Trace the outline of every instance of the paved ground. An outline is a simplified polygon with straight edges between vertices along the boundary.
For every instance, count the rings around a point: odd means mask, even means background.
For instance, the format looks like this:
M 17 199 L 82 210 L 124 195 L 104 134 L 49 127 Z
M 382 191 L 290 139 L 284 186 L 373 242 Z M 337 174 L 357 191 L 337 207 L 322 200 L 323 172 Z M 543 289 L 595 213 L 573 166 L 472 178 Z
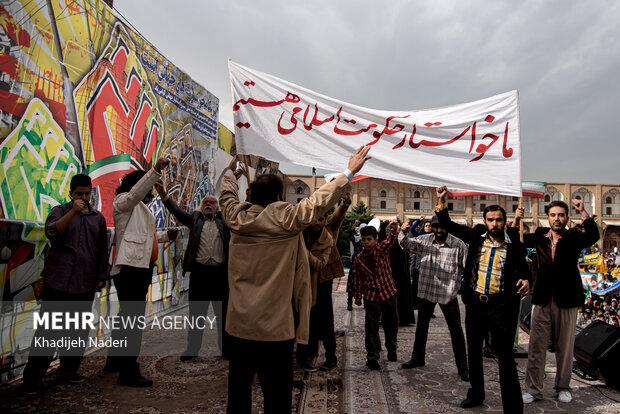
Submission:
M 345 279 L 334 284 L 336 328 L 345 330 L 346 334 L 337 339 L 339 362 L 338 368 L 331 371 L 308 374 L 296 369 L 293 411 L 297 413 L 404 413 L 501 412 L 497 366 L 496 360 L 485 359 L 487 401 L 483 406 L 470 410 L 459 409 L 458 404 L 465 396 L 468 385 L 459 379 L 453 359 L 448 331 L 440 310 L 436 310 L 437 318 L 432 320 L 427 348 L 427 366 L 411 370 L 402 370 L 399 365 L 408 359 L 412 348 L 415 326 L 401 328 L 399 332 L 399 362 L 380 361 L 384 370 L 371 373 L 365 366 L 364 333 L 364 310 L 357 307 L 351 312 L 346 310 Z M 156 383 L 150 389 L 132 389 L 115 385 L 116 375 L 103 372 L 104 354 L 89 355 L 82 364 L 81 373 L 89 378 L 87 383 L 76 386 L 61 382 L 56 373 L 51 370 L 45 380 L 47 389 L 45 395 L 39 398 L 20 396 L 21 380 L 0 386 L 0 412 L 72 413 L 77 412 L 148 413 L 217 413 L 225 411 L 227 382 L 227 362 L 215 354 L 216 335 L 207 331 L 201 357 L 189 363 L 179 362 L 178 355 L 183 351 L 185 344 L 183 335 L 172 336 L 168 331 L 146 330 L 142 348 L 148 349 L 150 356 L 140 358 L 143 372 Z M 620 413 L 620 405 L 607 397 L 620 401 L 620 392 L 605 387 L 602 383 L 583 381 L 574 374 L 572 383 L 574 400 L 570 405 L 558 403 L 553 391 L 554 363 L 552 354 L 548 354 L 545 384 L 545 400 L 526 406 L 526 413 L 574 412 Z M 254 412 L 263 413 L 260 384 L 255 382 L 253 396 Z M 518 364 L 522 376 L 527 361 L 521 359 Z M 520 337 L 522 345 L 527 346 L 527 334 Z M 316 362 L 320 365 L 324 358 L 320 355 Z

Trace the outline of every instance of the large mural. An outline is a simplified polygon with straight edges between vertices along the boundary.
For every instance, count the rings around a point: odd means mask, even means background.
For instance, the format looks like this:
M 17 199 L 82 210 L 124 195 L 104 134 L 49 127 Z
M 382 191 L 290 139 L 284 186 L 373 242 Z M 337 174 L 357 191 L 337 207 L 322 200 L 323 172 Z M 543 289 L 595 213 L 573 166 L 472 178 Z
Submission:
M 172 163 L 163 178 L 171 196 L 182 207 L 189 210 L 197 207 L 202 196 L 213 193 L 218 130 L 218 99 L 163 56 L 155 47 L 120 20 L 104 2 L 99 0 L 17 0 L 0 3 L 0 268 L 1 334 L 0 378 L 4 381 L 18 375 L 25 361 L 30 343 L 27 320 L 32 317 L 40 291 L 40 276 L 48 246 L 42 226 L 52 207 L 68 201 L 69 181 L 74 174 L 83 172 L 91 176 L 94 188 L 92 204 L 103 213 L 113 235 L 112 202 L 120 178 L 132 170 L 149 168 L 161 157 L 168 157 Z M 180 300 L 186 279 L 179 277 L 185 237 L 180 237 L 176 242 L 160 246 L 160 256 L 151 292 L 151 310 L 161 301 L 163 308 Z M 150 207 L 158 219 L 158 227 L 177 226 L 157 197 Z M 106 302 L 109 286 L 97 298 Z

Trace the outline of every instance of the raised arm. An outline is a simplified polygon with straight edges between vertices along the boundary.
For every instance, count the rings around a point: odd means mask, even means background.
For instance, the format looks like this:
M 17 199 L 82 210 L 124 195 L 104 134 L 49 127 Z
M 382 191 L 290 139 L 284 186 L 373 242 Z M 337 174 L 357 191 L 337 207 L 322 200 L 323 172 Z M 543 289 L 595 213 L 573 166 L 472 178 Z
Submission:
M 409 254 L 416 254 L 420 253 L 421 249 L 421 244 L 417 238 L 408 238 L 407 236 L 409 233 L 409 225 L 403 225 L 398 235 L 398 241 L 402 249 Z
M 164 205 L 169 212 L 175 216 L 178 221 L 187 227 L 191 227 L 192 223 L 191 214 L 180 208 L 176 202 L 170 198 L 164 185 L 162 180 L 158 180 L 155 184 L 155 188 L 159 194 Z
M 590 217 L 585 208 L 582 200 L 573 199 L 572 202 L 577 211 L 579 212 L 583 220 L 584 232 L 577 234 L 580 242 L 580 246 L 582 249 L 590 246 L 597 242 L 600 238 L 600 234 L 598 228 L 594 219 Z
M 332 230 L 332 234 L 336 234 L 340 228 L 343 222 L 346 215 L 348 209 L 351 204 L 351 198 L 350 193 L 346 193 L 342 198 L 342 202 L 334 212 L 328 217 L 326 221 L 326 225 Z
M 466 242 L 470 240 L 474 234 L 473 229 L 467 226 L 458 224 L 452 221 L 450 218 L 446 204 L 447 186 L 442 186 L 436 189 L 436 194 L 438 198 L 438 204 L 436 208 L 436 214 L 439 220 L 440 226 L 444 227 L 451 234 Z
M 113 200 L 114 208 L 121 212 L 128 212 L 130 211 L 143 200 L 146 195 L 153 187 L 156 182 L 160 179 L 162 171 L 170 164 L 170 160 L 165 158 L 160 158 L 154 166 L 133 186 L 129 192 L 120 194 Z

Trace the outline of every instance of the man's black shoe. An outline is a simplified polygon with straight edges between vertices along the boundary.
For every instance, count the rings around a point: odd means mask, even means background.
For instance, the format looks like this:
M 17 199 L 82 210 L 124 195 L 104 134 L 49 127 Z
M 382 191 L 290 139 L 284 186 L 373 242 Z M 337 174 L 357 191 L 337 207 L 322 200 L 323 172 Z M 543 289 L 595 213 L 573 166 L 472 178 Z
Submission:
M 367 360 L 366 365 L 370 370 L 381 370 L 381 367 L 378 361 L 376 360 Z
M 118 357 L 112 357 L 108 356 L 106 360 L 106 362 L 104 366 L 104 371 L 107 372 L 118 372 L 120 368 L 119 366 L 119 362 Z
M 389 362 L 390 361 L 397 361 L 397 354 L 396 350 L 388 350 L 387 357 Z
M 21 393 L 26 396 L 41 396 L 44 392 L 44 387 L 42 382 L 37 382 L 39 383 L 24 383 L 22 389 L 21 388 Z
M 198 357 L 194 355 L 191 355 L 183 354 L 180 356 L 180 360 L 183 362 L 191 361 L 192 360 Z
M 140 375 L 138 377 L 134 376 L 127 376 L 119 375 L 117 382 L 117 384 L 132 387 L 139 388 L 146 387 L 150 387 L 153 385 L 153 381 Z
M 352 311 L 353 309 L 352 305 L 348 305 L 347 308 L 348 311 Z
M 72 384 L 81 384 L 87 381 L 86 377 L 80 375 L 74 372 L 71 373 L 62 373 L 61 375 L 61 379 Z
M 465 370 L 460 370 L 458 374 L 462 380 L 462 381 L 469 382 L 470 382 L 470 378 L 468 369 L 463 369 Z
M 121 372 L 118 377 L 117 384 L 132 387 L 140 388 L 145 387 L 149 387 L 153 385 L 153 381 L 149 379 L 142 376 L 139 369 L 139 364 L 135 364 L 130 370 Z
M 485 400 L 472 400 L 468 398 L 467 398 L 461 402 L 460 407 L 463 408 L 471 408 L 482 405 L 484 401 Z
M 297 364 L 307 372 L 314 372 L 318 371 L 318 368 L 308 360 L 306 359 L 297 359 Z
M 336 367 L 337 367 L 338 364 L 337 359 L 329 359 L 331 360 L 326 360 L 320 369 L 323 371 L 331 370 L 332 369 Z
M 413 359 L 411 359 L 405 363 L 404 363 L 400 366 L 404 369 L 411 369 L 417 367 L 425 366 L 425 362 L 423 361 L 419 361 L 412 358 Z

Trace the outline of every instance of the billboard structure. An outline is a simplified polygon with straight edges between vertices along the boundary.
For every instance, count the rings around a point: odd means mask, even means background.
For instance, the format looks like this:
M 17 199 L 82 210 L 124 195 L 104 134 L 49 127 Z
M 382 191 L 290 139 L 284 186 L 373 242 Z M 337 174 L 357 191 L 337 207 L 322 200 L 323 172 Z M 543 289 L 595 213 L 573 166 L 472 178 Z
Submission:
M 29 341 L 26 323 L 36 305 L 41 285 L 40 275 L 48 246 L 42 225 L 52 207 L 68 201 L 69 181 L 74 174 L 84 172 L 91 176 L 94 186 L 92 205 L 102 211 L 113 235 L 112 202 L 120 178 L 132 170 L 151 168 L 160 156 L 170 158 L 172 162 L 163 179 L 171 197 L 185 210 L 197 208 L 202 197 L 213 192 L 218 129 L 218 99 L 172 63 L 144 38 L 118 18 L 102 0 L 18 0 L 0 5 L 0 289 L 2 305 L 0 372 L 3 381 L 18 374 L 27 357 Z M 177 278 L 184 245 L 180 237 L 179 242 L 160 246 L 160 255 L 149 297 L 154 303 L 175 296 L 177 301 L 183 287 Z M 158 219 L 158 227 L 177 226 L 157 198 L 150 207 Z

